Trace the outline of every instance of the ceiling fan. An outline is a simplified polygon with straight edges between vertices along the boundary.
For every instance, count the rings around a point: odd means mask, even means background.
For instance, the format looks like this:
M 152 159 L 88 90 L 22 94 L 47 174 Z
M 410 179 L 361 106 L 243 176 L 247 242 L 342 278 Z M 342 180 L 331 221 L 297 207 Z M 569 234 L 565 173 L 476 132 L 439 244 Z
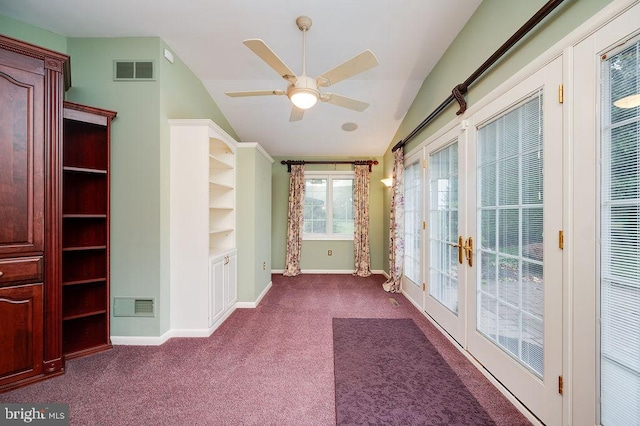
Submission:
M 298 76 L 260 39 L 249 39 L 242 42 L 289 83 L 286 90 L 266 90 L 231 92 L 224 93 L 231 97 L 263 96 L 276 95 L 286 95 L 293 104 L 290 121 L 297 121 L 303 118 L 304 110 L 310 108 L 316 104 L 318 100 L 338 106 L 361 112 L 365 110 L 369 105 L 368 103 L 347 97 L 327 92 L 321 93 L 318 87 L 328 87 L 338 82 L 371 69 L 379 64 L 373 52 L 366 50 L 325 72 L 315 79 L 306 75 L 306 59 L 305 38 L 306 32 L 310 29 L 312 22 L 308 16 L 301 16 L 296 19 L 296 24 L 303 34 L 302 75 Z

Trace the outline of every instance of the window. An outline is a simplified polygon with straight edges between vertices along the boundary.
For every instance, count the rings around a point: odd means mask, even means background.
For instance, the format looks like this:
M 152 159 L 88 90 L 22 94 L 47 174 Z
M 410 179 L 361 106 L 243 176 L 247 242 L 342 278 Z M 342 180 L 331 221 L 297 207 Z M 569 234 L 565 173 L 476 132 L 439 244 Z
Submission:
M 422 216 L 421 177 L 422 169 L 420 161 L 414 161 L 413 163 L 405 165 L 404 186 L 405 207 L 404 216 L 404 237 L 405 241 L 404 264 L 404 275 L 412 282 L 416 285 L 421 285 L 422 280 L 421 275 L 421 244 Z
M 354 176 L 352 172 L 331 173 L 327 172 L 305 172 L 304 222 L 304 231 L 303 238 L 308 240 L 319 239 L 353 239 L 354 226 L 353 203 L 353 192 Z

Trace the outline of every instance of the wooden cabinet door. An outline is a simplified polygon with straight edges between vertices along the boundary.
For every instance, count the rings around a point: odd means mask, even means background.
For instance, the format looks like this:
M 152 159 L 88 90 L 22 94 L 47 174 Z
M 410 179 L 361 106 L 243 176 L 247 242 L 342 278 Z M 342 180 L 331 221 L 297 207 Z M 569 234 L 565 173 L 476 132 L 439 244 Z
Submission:
M 42 284 L 0 288 L 0 348 L 4 348 L 0 357 L 0 386 L 40 374 L 43 367 L 43 317 Z
M 0 257 L 4 255 L 43 251 L 44 211 L 44 137 L 43 133 L 44 113 L 44 76 L 39 73 L 37 60 L 2 50 L 0 54 L 0 61 L 10 65 L 0 64 Z

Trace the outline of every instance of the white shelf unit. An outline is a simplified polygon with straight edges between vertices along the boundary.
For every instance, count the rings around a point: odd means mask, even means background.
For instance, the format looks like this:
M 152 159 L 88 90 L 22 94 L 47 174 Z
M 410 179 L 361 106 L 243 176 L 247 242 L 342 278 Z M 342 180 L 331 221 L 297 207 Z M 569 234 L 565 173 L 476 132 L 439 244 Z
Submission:
M 169 120 L 170 134 L 170 213 L 169 217 L 170 229 L 170 296 L 171 328 L 175 336 L 205 337 L 211 334 L 235 308 L 237 299 L 236 224 L 236 156 L 237 142 L 210 120 Z

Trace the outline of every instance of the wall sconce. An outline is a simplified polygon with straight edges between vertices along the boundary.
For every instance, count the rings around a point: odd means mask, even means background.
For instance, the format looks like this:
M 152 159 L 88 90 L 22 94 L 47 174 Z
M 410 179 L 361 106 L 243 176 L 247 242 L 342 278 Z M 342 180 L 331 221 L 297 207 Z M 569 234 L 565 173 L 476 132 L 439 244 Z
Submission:
M 381 182 L 387 187 L 391 187 L 393 183 L 393 178 L 384 178 L 386 179 L 381 179 Z

